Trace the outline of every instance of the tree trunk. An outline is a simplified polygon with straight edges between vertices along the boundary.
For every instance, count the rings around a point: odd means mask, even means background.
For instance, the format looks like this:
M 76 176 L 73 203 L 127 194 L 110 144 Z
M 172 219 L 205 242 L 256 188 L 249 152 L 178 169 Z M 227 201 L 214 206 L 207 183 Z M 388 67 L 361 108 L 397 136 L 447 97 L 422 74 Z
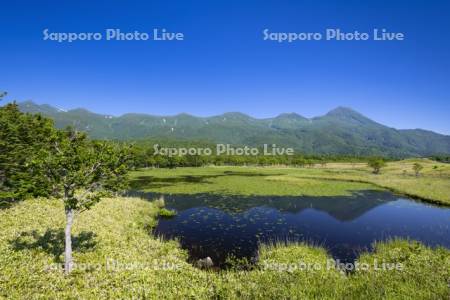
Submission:
M 71 232 L 73 221 L 74 216 L 74 212 L 73 209 L 66 209 L 66 218 L 65 239 L 65 274 L 67 275 L 71 272 L 73 267 L 72 248 Z

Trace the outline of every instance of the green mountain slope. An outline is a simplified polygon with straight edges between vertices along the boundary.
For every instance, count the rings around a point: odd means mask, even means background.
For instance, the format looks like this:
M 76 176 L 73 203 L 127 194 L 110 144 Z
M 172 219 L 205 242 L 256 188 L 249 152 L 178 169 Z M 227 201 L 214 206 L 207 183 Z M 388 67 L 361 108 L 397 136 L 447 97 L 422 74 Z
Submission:
M 210 117 L 197 117 L 187 114 L 180 114 L 173 116 L 158 116 L 130 113 L 118 117 L 93 113 L 84 109 L 77 109 L 66 111 L 46 105 L 39 105 L 30 101 L 18 103 L 23 112 L 40 113 L 54 119 L 56 126 L 61 128 L 70 125 L 87 132 L 92 138 L 101 139 L 109 139 L 130 140 L 150 138 L 157 138 L 187 140 L 200 140 L 215 143 L 228 143 L 238 145 L 260 146 L 274 143 L 280 146 L 291 147 L 304 153 L 372 155 L 399 156 L 422 156 L 443 153 L 450 153 L 450 136 L 443 135 L 419 129 L 411 130 L 398 130 L 375 122 L 349 108 L 339 107 L 322 116 L 309 119 L 294 113 L 282 114 L 274 118 L 262 119 L 256 119 L 241 113 L 234 112 Z

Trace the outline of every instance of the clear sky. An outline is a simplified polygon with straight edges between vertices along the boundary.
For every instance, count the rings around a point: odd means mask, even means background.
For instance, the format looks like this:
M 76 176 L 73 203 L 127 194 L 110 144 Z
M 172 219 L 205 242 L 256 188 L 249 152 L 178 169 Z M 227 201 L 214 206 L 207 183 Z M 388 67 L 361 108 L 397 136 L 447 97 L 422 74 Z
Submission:
M 8 100 L 31 100 L 64 108 L 83 107 L 96 112 L 117 115 L 128 112 L 168 115 L 183 112 L 203 116 L 239 111 L 255 117 L 271 117 L 283 112 L 296 112 L 307 117 L 321 115 L 338 106 L 348 106 L 381 123 L 398 128 L 423 128 L 450 135 L 450 1 L 444 1 L 240 1 L 3 1 L 0 10 L 0 90 L 9 91 Z M 288 43 L 264 41 L 262 31 L 267 28 L 272 32 L 323 32 L 328 28 L 338 28 L 346 32 L 370 32 L 375 28 L 405 33 L 405 41 L 307 41 Z M 124 32 L 131 31 L 151 32 L 155 28 L 184 33 L 184 41 L 83 41 L 64 43 L 43 40 L 43 31 L 46 27 L 51 32 L 102 32 L 108 28 L 118 28 Z

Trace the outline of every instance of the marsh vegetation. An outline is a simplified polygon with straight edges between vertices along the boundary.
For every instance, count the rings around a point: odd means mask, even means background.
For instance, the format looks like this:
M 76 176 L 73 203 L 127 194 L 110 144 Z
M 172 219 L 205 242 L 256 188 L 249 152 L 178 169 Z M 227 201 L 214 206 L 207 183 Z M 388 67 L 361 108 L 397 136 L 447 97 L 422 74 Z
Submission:
M 317 165 L 309 168 L 235 167 L 180 168 L 171 170 L 159 169 L 143 170 L 132 174 L 134 190 L 130 195 L 151 199 L 165 194 L 165 205 L 178 212 L 177 218 L 169 220 L 161 220 L 156 228 L 156 234 L 171 238 L 179 239 L 183 248 L 188 249 L 192 261 L 210 256 L 216 264 L 227 267 L 228 256 L 251 261 L 257 257 L 259 245 L 277 242 L 303 242 L 324 247 L 333 258 L 347 262 L 353 262 L 361 252 L 372 250 L 372 242 L 401 237 L 419 240 L 428 245 L 450 247 L 450 232 L 450 209 L 408 198 L 403 190 L 390 191 L 383 188 L 394 179 L 406 181 L 405 188 L 413 184 L 418 185 L 420 181 L 442 176 L 442 190 L 449 181 L 441 174 L 436 173 L 436 163 L 428 160 L 407 160 L 396 162 L 390 162 L 374 175 L 372 164 L 359 163 Z M 427 166 L 419 179 L 415 172 L 419 163 Z M 423 189 L 424 194 L 432 192 L 428 189 Z M 442 163 L 438 168 L 447 168 Z M 410 173 L 398 172 L 402 169 Z
M 320 298 L 402 298 L 449 299 L 450 257 L 448 247 L 449 209 L 401 198 L 405 195 L 442 205 L 450 205 L 450 169 L 448 164 L 423 159 L 371 164 L 354 162 L 337 163 L 305 161 L 303 157 L 287 166 L 280 166 L 278 161 L 257 162 L 264 167 L 215 166 L 192 168 L 176 168 L 180 162 L 168 160 L 170 169 L 142 169 L 131 174 L 131 189 L 127 194 L 149 199 L 121 197 L 116 193 L 127 187 L 127 170 L 137 167 L 135 152 L 133 161 L 128 161 L 128 145 L 88 139 L 85 134 L 70 129 L 56 130 L 52 121 L 41 116 L 20 113 L 16 104 L 8 104 L 0 109 L 0 202 L 0 298 L 27 299 L 194 298 L 212 299 L 231 298 L 263 299 Z M 197 248 L 207 269 L 192 261 L 193 249 L 186 246 L 186 239 L 204 240 L 204 233 L 234 242 L 233 249 L 243 249 L 241 241 L 253 243 L 250 257 L 228 251 L 224 262 L 230 267 L 221 269 L 219 257 L 212 258 L 214 250 L 227 250 L 224 245 L 209 239 L 210 246 Z M 377 267 L 379 262 L 388 267 L 347 269 L 334 260 L 338 255 L 330 245 L 351 244 L 347 237 L 354 233 L 362 243 L 351 261 Z M 313 236 L 325 237 L 328 233 L 331 244 L 322 243 Z M 423 242 L 394 238 L 410 236 Z M 306 271 L 303 265 L 320 267 Z M 248 164 L 240 160 L 231 163 Z M 380 231 L 388 234 L 380 238 Z
M 219 272 L 201 270 L 189 264 L 187 251 L 181 249 L 176 241 L 164 241 L 149 234 L 149 229 L 157 224 L 158 206 L 148 201 L 130 198 L 114 198 L 105 200 L 75 219 L 73 229 L 75 266 L 70 276 L 63 276 L 60 229 L 64 227 L 65 217 L 62 202 L 43 199 L 28 200 L 0 212 L 0 224 L 2 231 L 0 238 L 0 297 L 16 299 L 50 298 L 54 299 L 79 298 L 91 299 L 132 298 L 162 299 L 185 298 L 207 299 L 228 298 L 264 299 L 321 298 L 327 299 L 346 298 L 360 298 L 377 299 L 382 298 L 449 299 L 448 280 L 450 273 L 450 252 L 443 248 L 431 249 L 417 242 L 397 240 L 376 244 L 374 252 L 361 255 L 359 261 L 373 266 L 376 262 L 395 263 L 402 262 L 403 270 L 358 270 L 348 274 L 337 269 L 324 267 L 308 272 L 296 267 L 301 262 L 325 266 L 330 258 L 325 249 L 304 244 L 274 245 L 261 248 L 258 262 L 252 270 L 231 269 Z M 38 214 L 39 222 L 35 221 Z
M 373 174 L 373 170 L 367 163 L 361 162 L 314 164 L 308 167 L 238 167 L 216 166 L 211 167 L 166 169 L 162 168 L 143 169 L 131 173 L 132 189 L 163 194 L 186 194 L 205 193 L 239 195 L 277 195 L 314 196 L 328 196 L 349 195 L 354 191 L 361 190 L 388 189 L 396 193 L 420 199 L 424 201 L 446 205 L 450 205 L 450 165 L 427 159 L 408 159 L 399 161 L 387 162 L 378 174 Z M 420 176 L 416 176 L 415 164 L 421 164 Z

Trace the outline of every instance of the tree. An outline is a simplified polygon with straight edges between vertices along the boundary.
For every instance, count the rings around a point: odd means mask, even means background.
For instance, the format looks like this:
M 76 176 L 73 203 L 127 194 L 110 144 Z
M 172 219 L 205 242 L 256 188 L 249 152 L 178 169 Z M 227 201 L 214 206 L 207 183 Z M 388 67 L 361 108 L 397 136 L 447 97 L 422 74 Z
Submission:
M 40 151 L 39 155 L 34 161 L 34 165 L 42 177 L 46 179 L 53 195 L 63 201 L 66 217 L 65 240 L 65 273 L 69 274 L 73 268 L 71 232 L 75 215 L 90 208 L 104 197 L 109 196 L 112 192 L 121 190 L 125 188 L 129 157 L 127 149 L 108 142 L 89 141 L 85 134 L 69 129 L 62 131 L 58 131 L 53 140 L 49 150 Z
M 413 169 L 415 173 L 416 177 L 418 177 L 420 173 L 420 171 L 424 168 L 422 164 L 421 166 L 421 164 L 416 162 L 416 163 L 413 164 Z
M 75 214 L 90 208 L 104 197 L 125 188 L 129 157 L 129 148 L 107 142 L 90 141 L 85 134 L 69 129 L 62 131 L 54 128 L 53 121 L 40 115 L 27 114 L 20 112 L 16 103 L 10 103 L 0 108 L 0 199 L 8 204 L 11 200 L 22 199 L 28 196 L 54 196 L 63 201 L 66 215 L 65 246 L 65 270 L 68 275 L 73 268 L 71 237 L 71 230 Z M 0 92 L 0 100 L 6 94 Z
M 49 148 L 49 142 L 56 133 L 52 120 L 38 115 L 25 114 L 20 111 L 17 104 L 13 102 L 0 107 L 0 200 L 8 204 L 17 199 L 22 199 L 28 196 L 48 196 L 48 186 L 42 181 L 42 177 L 36 175 L 30 167 L 31 162 L 39 151 L 44 151 Z M 0 98 L 6 94 L 1 93 Z
M 374 158 L 369 160 L 368 165 L 370 167 L 373 169 L 373 173 L 375 174 L 379 174 L 382 167 L 383 168 L 386 164 L 384 160 L 379 158 Z

